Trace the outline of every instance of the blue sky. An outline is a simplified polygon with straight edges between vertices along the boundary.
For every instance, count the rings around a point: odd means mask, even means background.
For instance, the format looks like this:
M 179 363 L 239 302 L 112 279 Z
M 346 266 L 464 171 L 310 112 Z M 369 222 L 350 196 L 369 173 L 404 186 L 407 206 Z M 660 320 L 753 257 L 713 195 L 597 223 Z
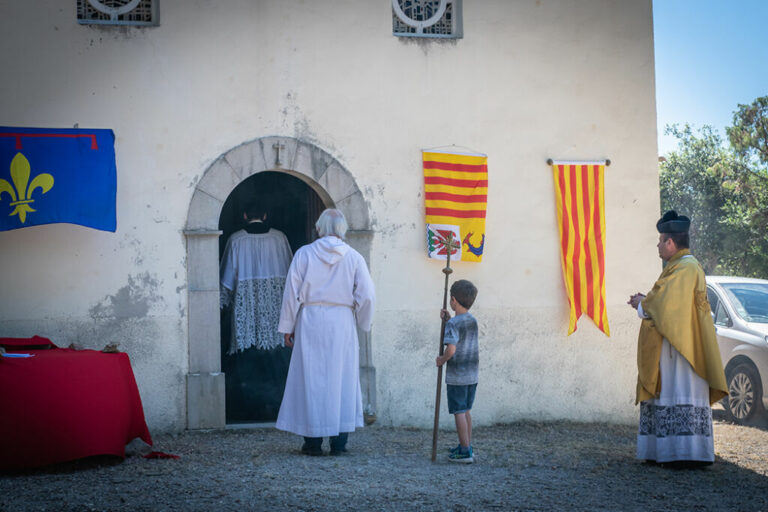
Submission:
M 664 126 L 674 123 L 688 123 L 697 128 L 707 123 L 717 129 L 725 138 L 725 127 L 731 125 L 733 112 L 739 104 L 749 104 L 757 97 L 768 95 L 768 0 L 653 0 L 656 73 L 657 112 L 660 156 L 676 148 L 676 139 L 663 135 Z

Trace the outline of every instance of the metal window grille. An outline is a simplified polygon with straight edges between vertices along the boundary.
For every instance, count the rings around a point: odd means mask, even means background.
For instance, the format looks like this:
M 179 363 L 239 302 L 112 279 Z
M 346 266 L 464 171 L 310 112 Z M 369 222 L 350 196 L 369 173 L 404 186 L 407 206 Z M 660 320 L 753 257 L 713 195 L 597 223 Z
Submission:
M 453 38 L 463 38 L 463 30 L 461 16 L 461 0 L 392 0 L 393 35 L 400 37 Z
M 158 13 L 158 0 L 77 0 L 77 21 L 81 24 L 98 24 L 121 25 L 152 26 L 159 24 Z

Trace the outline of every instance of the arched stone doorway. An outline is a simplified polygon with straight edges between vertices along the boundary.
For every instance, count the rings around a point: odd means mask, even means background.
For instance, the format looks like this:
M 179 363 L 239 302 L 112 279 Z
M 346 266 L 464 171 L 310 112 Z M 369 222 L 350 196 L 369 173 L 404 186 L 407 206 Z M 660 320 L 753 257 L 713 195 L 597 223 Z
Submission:
M 232 234 L 246 227 L 243 213 L 248 204 L 263 206 L 267 213 L 269 226 L 286 235 L 292 253 L 316 239 L 315 222 L 324 209 L 330 207 L 307 183 L 288 173 L 276 171 L 263 171 L 250 176 L 237 185 L 223 205 L 218 227 L 222 232 L 219 241 L 219 262 L 223 259 L 225 247 Z M 221 309 L 221 368 L 225 375 L 226 417 L 227 424 L 272 422 L 276 420 L 284 391 L 292 350 L 283 346 L 264 348 L 253 346 L 235 351 L 231 351 L 234 329 L 233 308 L 231 305 Z M 282 340 L 275 332 L 273 341 Z M 272 307 L 280 308 L 279 299 Z M 271 304 L 261 304 L 264 309 Z
M 324 204 L 343 210 L 350 227 L 346 241 L 370 262 L 372 235 L 368 207 L 351 173 L 329 154 L 316 146 L 290 137 L 264 137 L 243 144 L 224 153 L 208 168 L 198 183 L 191 201 L 184 233 L 187 247 L 188 321 L 189 364 L 187 378 L 187 427 L 191 429 L 224 427 L 226 422 L 225 410 L 225 379 L 221 369 L 221 340 L 219 310 L 219 238 L 222 233 L 219 229 L 219 219 L 225 202 L 235 188 L 253 174 L 269 171 L 289 174 L 303 181 L 320 197 Z M 375 371 L 372 362 L 370 334 L 359 332 L 360 344 L 360 373 L 364 404 L 367 414 L 374 415 L 376 406 Z

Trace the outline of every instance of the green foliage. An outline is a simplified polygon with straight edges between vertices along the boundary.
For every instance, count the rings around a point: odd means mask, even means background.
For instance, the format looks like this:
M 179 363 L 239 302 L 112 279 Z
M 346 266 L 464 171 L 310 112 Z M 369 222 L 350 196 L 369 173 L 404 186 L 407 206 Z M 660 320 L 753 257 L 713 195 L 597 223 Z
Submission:
M 738 105 L 738 109 L 733 116 L 733 126 L 726 129 L 731 144 L 735 151 L 742 156 L 755 158 L 764 164 L 768 164 L 768 96 L 758 98 L 750 105 Z
M 707 274 L 735 275 L 768 278 L 768 172 L 759 162 L 768 162 L 768 146 L 761 147 L 760 136 L 749 138 L 744 133 L 758 133 L 758 127 L 751 132 L 747 126 L 768 126 L 768 108 L 762 108 L 762 118 L 755 117 L 754 109 L 741 110 L 735 114 L 734 127 L 727 130 L 732 141 L 736 136 L 741 145 L 725 146 L 720 136 L 707 125 L 694 133 L 689 125 L 667 127 L 666 132 L 678 138 L 678 150 L 670 153 L 660 166 L 661 210 L 673 209 L 692 218 L 691 249 L 701 262 Z M 739 116 L 739 112 L 746 112 L 744 117 Z

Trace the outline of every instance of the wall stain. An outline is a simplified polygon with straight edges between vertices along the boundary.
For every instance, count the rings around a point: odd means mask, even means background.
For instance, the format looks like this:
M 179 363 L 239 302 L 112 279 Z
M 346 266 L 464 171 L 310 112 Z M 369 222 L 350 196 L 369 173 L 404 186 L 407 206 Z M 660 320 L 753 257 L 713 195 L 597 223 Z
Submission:
M 162 301 L 162 297 L 157 292 L 160 282 L 146 271 L 145 273 L 132 276 L 128 275 L 128 284 L 120 289 L 113 295 L 107 295 L 98 303 L 89 309 L 89 315 L 93 320 L 98 321 L 120 322 L 128 319 L 141 318 L 147 317 L 152 305 Z
M 418 47 L 422 52 L 425 57 L 430 55 L 430 50 L 434 48 L 457 46 L 462 38 L 436 38 L 414 37 L 409 37 L 397 37 L 399 43 L 404 46 Z
M 321 139 L 312 127 L 309 119 L 304 113 L 298 103 L 298 93 L 295 91 L 288 91 L 285 95 L 284 100 L 285 102 L 279 111 L 282 115 L 282 125 L 285 130 L 289 130 L 291 122 L 293 125 L 293 136 L 298 142 L 310 144 L 323 149 L 329 156 L 332 155 L 340 164 L 343 159 L 343 155 L 336 146 L 332 144 L 327 140 Z
M 92 25 L 86 25 L 90 30 L 93 37 L 89 42 L 92 47 L 98 38 L 98 44 L 102 44 L 105 38 L 115 41 L 124 41 L 132 39 L 145 39 L 155 26 L 110 25 L 94 24 Z

